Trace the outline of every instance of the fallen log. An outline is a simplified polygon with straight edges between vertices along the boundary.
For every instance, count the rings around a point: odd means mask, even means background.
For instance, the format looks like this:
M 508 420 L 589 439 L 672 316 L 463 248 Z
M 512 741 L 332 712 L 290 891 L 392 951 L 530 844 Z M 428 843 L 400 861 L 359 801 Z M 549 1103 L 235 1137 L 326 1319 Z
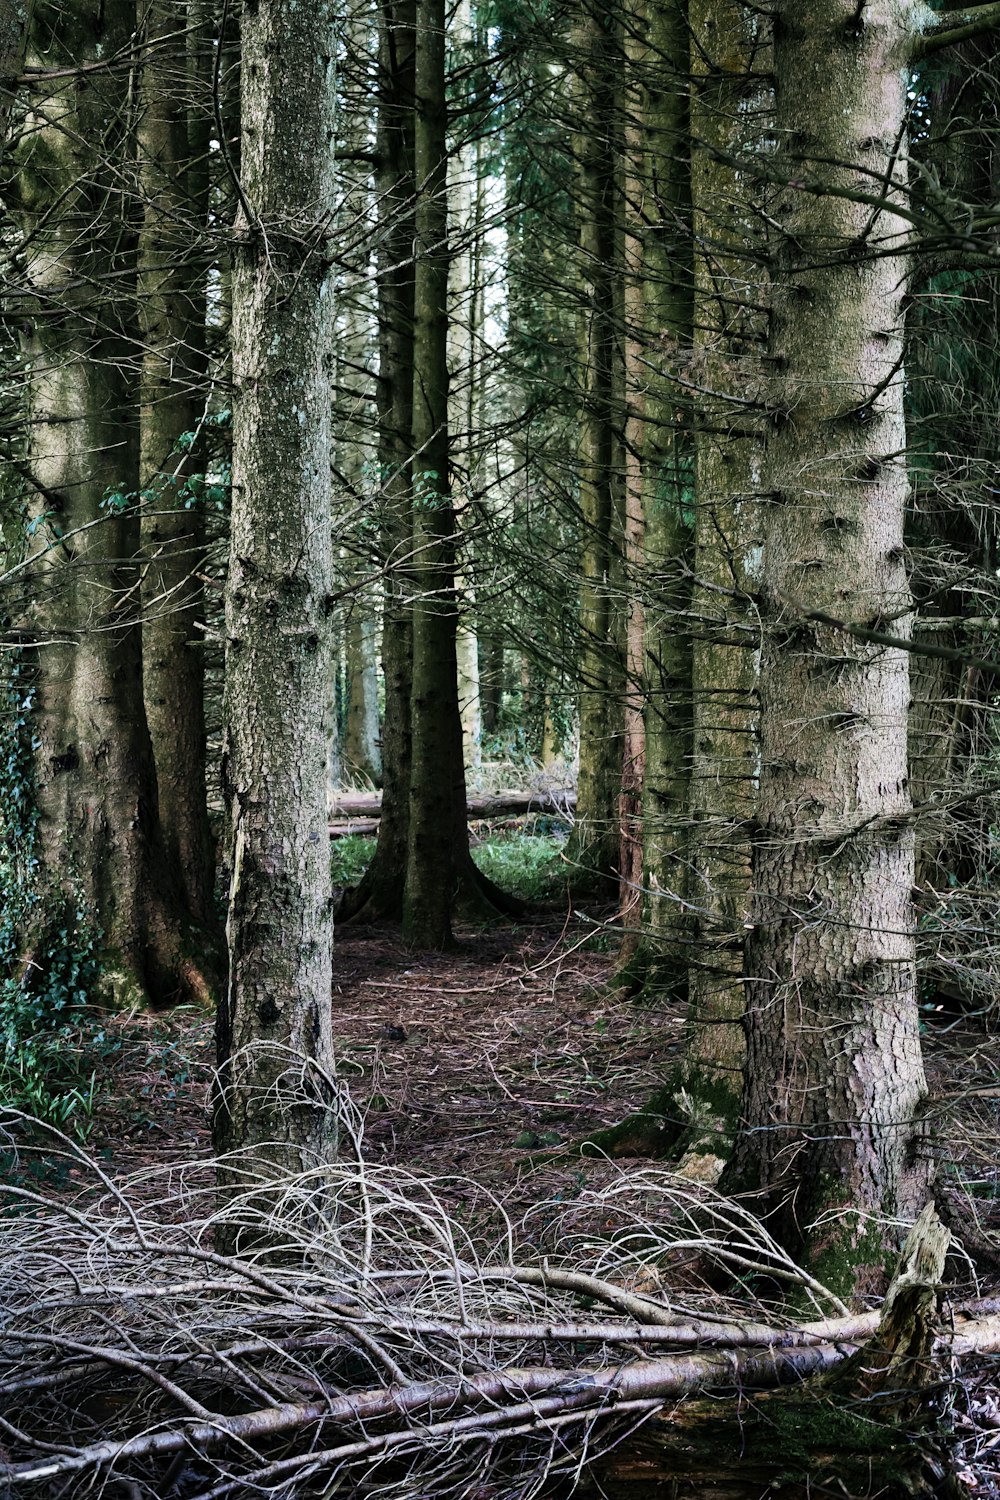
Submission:
M 533 813 L 565 817 L 571 817 L 576 808 L 576 791 L 569 788 L 555 788 L 536 792 L 504 791 L 486 795 L 470 795 L 467 799 L 468 816 L 471 820 L 521 816 Z M 343 821 L 356 818 L 377 820 L 380 814 L 381 793 L 345 793 L 337 795 L 331 806 L 331 827 L 338 827 Z
M 272 1220 L 272 1186 L 232 1210 L 276 1238 L 274 1261 L 228 1258 L 210 1249 L 216 1216 L 196 1217 L 184 1195 L 183 1227 L 163 1229 L 92 1165 L 109 1201 L 53 1203 L 18 1185 L 1 1186 L 0 1259 L 0 1402 L 3 1406 L 0 1492 L 41 1498 L 113 1485 L 146 1493 L 221 1500 L 259 1491 L 301 1494 L 387 1482 L 400 1494 L 511 1496 L 510 1472 L 594 1473 L 599 1494 L 636 1500 L 674 1495 L 743 1500 L 833 1492 L 858 1500 L 947 1493 L 947 1432 L 935 1476 L 920 1408 L 942 1417 L 954 1362 L 1000 1351 L 997 1304 L 972 1306 L 943 1333 L 937 1310 L 939 1263 L 947 1240 L 929 1210 L 911 1236 L 881 1318 L 867 1312 L 803 1322 L 753 1317 L 738 1304 L 677 1306 L 667 1291 L 641 1292 L 602 1258 L 557 1264 L 477 1258 L 466 1235 L 453 1242 L 451 1220 L 431 1181 L 344 1161 L 323 1169 L 324 1203 L 336 1232 L 316 1232 L 316 1174 L 283 1182 L 282 1219 Z M 779 1254 L 763 1227 L 740 1206 L 662 1173 L 657 1201 L 683 1211 L 659 1243 L 662 1256 L 694 1243 L 766 1270 Z M 802 1272 L 800 1289 L 823 1290 Z M 596 1199 L 604 1218 L 611 1188 Z

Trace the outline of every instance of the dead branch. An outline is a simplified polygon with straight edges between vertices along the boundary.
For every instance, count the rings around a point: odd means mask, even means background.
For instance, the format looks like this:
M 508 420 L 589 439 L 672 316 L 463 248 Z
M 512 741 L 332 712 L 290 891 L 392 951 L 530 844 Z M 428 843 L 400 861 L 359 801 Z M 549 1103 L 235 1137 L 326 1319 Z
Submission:
M 878 1313 L 769 1323 L 731 1303 L 705 1307 L 702 1315 L 630 1288 L 637 1263 L 701 1240 L 707 1258 L 734 1243 L 742 1259 L 767 1266 L 774 1254 L 769 1235 L 742 1207 L 664 1172 L 632 1174 L 640 1179 L 592 1195 L 603 1222 L 610 1202 L 635 1209 L 622 1239 L 599 1241 L 581 1233 L 578 1202 L 553 1229 L 565 1256 L 533 1263 L 518 1252 L 518 1235 L 498 1204 L 499 1241 L 487 1251 L 472 1243 L 446 1212 L 431 1181 L 359 1161 L 281 1182 L 281 1224 L 269 1224 L 271 1251 L 257 1260 L 226 1258 L 212 1249 L 215 1210 L 213 1189 L 174 1186 L 185 1198 L 182 1224 L 164 1228 L 162 1195 L 147 1211 L 149 1185 L 121 1188 L 95 1169 L 89 1193 L 69 1205 L 11 1185 L 0 1190 L 0 1235 L 1 1482 L 18 1494 L 112 1477 L 121 1484 L 165 1493 L 171 1465 L 186 1464 L 195 1476 L 184 1490 L 205 1500 L 358 1471 L 385 1493 L 429 1495 L 493 1469 L 506 1476 L 499 1494 L 533 1494 L 555 1466 L 577 1467 L 668 1404 L 708 1392 L 764 1392 L 830 1374 L 861 1356 L 867 1374 L 878 1366 Z M 1000 1351 L 1000 1319 L 993 1304 L 968 1309 L 945 1331 L 927 1316 L 931 1270 L 911 1251 L 908 1272 L 888 1301 L 898 1319 L 912 1291 L 932 1334 L 934 1365 Z M 275 1209 L 274 1183 L 253 1187 L 228 1210 L 244 1224 Z M 84 1155 L 66 1141 L 61 1147 L 79 1169 Z

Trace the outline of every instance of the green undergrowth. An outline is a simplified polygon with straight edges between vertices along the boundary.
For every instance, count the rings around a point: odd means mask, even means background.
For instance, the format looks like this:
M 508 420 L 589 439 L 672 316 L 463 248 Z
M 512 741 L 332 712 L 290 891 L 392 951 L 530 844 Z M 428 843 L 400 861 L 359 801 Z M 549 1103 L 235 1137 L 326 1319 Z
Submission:
M 507 831 L 491 834 L 472 845 L 472 855 L 479 869 L 507 894 L 529 903 L 542 902 L 559 898 L 566 889 L 566 867 L 560 856 L 564 840 L 555 822 L 549 829 L 542 819 L 535 826 L 539 831 Z M 357 885 L 373 855 L 376 840 L 372 837 L 349 835 L 332 841 L 331 852 L 332 879 L 335 886 L 347 888 Z
M 334 887 L 351 888 L 359 883 L 374 853 L 376 842 L 376 838 L 359 835 L 347 835 L 333 840 L 331 844 L 331 871 Z
M 83 1139 L 93 1118 L 98 1074 L 107 1040 L 104 1028 L 87 1004 L 99 977 L 101 935 L 92 916 L 68 880 L 60 889 L 45 877 L 38 855 L 38 817 L 34 794 L 33 685 L 29 668 L 17 657 L 7 664 L 8 674 L 0 706 L 0 1107 L 22 1112 Z
M 472 855 L 479 869 L 505 892 L 527 902 L 540 902 L 554 899 L 562 894 L 566 887 L 566 867 L 560 857 L 564 840 L 556 833 L 516 833 L 494 834 L 472 846 Z

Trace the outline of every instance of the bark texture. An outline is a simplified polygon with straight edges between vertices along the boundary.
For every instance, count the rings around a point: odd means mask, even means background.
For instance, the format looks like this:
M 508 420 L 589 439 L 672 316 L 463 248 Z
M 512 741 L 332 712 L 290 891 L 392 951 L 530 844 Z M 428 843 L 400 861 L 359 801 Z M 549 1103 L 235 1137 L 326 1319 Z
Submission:
M 185 488 L 190 476 L 205 468 L 204 446 L 197 440 L 206 412 L 206 268 L 202 241 L 207 227 L 211 41 L 204 18 L 184 0 L 153 0 L 146 11 L 139 136 L 143 220 L 139 248 L 139 301 L 143 342 L 140 425 L 140 482 L 143 499 L 143 682 L 146 713 L 155 754 L 161 819 L 168 853 L 176 865 L 188 911 L 201 923 L 214 924 L 214 846 L 207 813 L 203 641 L 194 625 L 203 622 L 205 508 Z
M 445 84 L 445 0 L 417 0 L 415 66 L 414 160 L 416 188 L 415 241 L 413 436 L 413 649 L 411 695 L 412 746 L 409 827 L 403 906 L 403 937 L 418 946 L 443 947 L 451 943 L 451 913 L 459 879 L 456 835 L 467 844 L 464 773 L 458 700 L 456 647 L 457 613 L 455 586 L 457 526 L 450 495 L 448 419 L 448 216 Z
M 692 320 L 690 218 L 689 72 L 686 3 L 650 6 L 645 45 L 633 60 L 644 132 L 636 217 L 642 226 L 644 328 L 642 337 L 646 411 L 644 439 L 644 625 L 643 660 L 645 763 L 642 790 L 643 886 L 643 936 L 636 979 L 683 989 L 687 961 L 684 905 L 687 883 L 686 832 L 690 752 L 691 651 L 682 622 L 689 603 L 690 529 L 685 518 L 691 499 L 689 405 L 684 388 L 675 378 L 689 361 Z
M 31 432 L 30 474 L 35 490 L 29 556 L 36 589 L 26 637 L 36 648 L 37 781 L 41 866 L 54 886 L 80 895 L 103 934 L 107 984 L 134 999 L 205 998 L 204 980 L 183 950 L 179 894 L 160 837 L 155 769 L 143 705 L 139 612 L 138 438 L 135 339 L 128 317 L 135 298 L 135 229 L 122 207 L 133 181 L 134 116 L 127 66 L 101 67 L 101 61 L 129 59 L 134 44 L 135 6 L 120 0 L 104 6 L 36 4 L 27 61 L 42 72 L 31 97 L 18 160 L 17 201 L 21 226 L 28 236 L 25 259 L 30 311 L 26 340 Z
M 345 156 L 340 168 L 342 201 L 340 214 L 344 244 L 351 246 L 338 297 L 337 377 L 338 397 L 334 434 L 337 476 L 351 501 L 364 513 L 371 507 L 374 414 L 369 373 L 375 363 L 376 328 L 368 278 L 372 248 L 368 231 L 374 208 L 370 169 L 365 158 L 370 154 L 374 110 L 367 70 L 375 38 L 375 7 L 371 0 L 349 10 L 344 22 L 346 54 L 341 80 L 340 134 Z M 342 750 L 343 770 L 349 778 L 377 785 L 382 775 L 379 735 L 377 598 L 375 589 L 365 575 L 372 571 L 368 557 L 343 556 L 352 590 L 346 611 L 344 650 L 346 689 L 346 713 Z
M 649 17 L 646 4 L 636 5 L 624 43 L 623 126 L 623 370 L 625 411 L 624 444 L 623 552 L 625 595 L 623 736 L 618 825 L 619 918 L 624 928 L 619 962 L 628 960 L 638 949 L 643 885 L 643 791 L 647 750 L 645 728 L 646 668 L 645 549 L 647 505 L 647 439 L 649 430 L 646 382 L 647 311 L 645 290 L 646 144 L 647 106 L 641 71 L 647 60 Z
M 577 454 L 581 540 L 579 703 L 580 737 L 577 817 L 568 852 L 570 858 L 602 876 L 613 876 L 619 863 L 618 808 L 621 783 L 621 673 L 615 650 L 614 587 L 615 440 L 616 276 L 620 269 L 616 230 L 619 217 L 617 191 L 618 45 L 613 18 L 585 4 L 574 30 L 577 107 L 581 124 L 576 135 L 580 294 L 580 431 Z
M 479 456 L 483 355 L 481 344 L 484 307 L 481 269 L 484 199 L 480 138 L 470 140 L 461 133 L 468 128 L 459 110 L 458 133 L 449 155 L 448 183 L 451 251 L 448 280 L 449 317 L 448 336 L 450 457 L 453 501 L 459 526 L 457 597 L 459 612 L 456 641 L 459 705 L 462 727 L 465 769 L 478 770 L 482 757 L 482 718 L 480 698 L 480 674 L 473 550 L 475 546 L 472 503 L 475 491 L 475 471 Z M 470 0 L 462 0 L 449 24 L 449 43 L 455 64 L 462 66 L 472 57 L 473 33 Z
M 737 1176 L 765 1190 L 790 1245 L 811 1236 L 814 1255 L 835 1238 L 846 1258 L 833 1272 L 849 1290 L 856 1266 L 874 1257 L 853 1217 L 814 1229 L 818 1215 L 850 1207 L 868 1215 L 911 1216 L 923 1204 L 929 1168 L 920 1158 L 918 1118 L 925 1092 L 915 991 L 912 908 L 913 840 L 907 765 L 908 658 L 905 651 L 864 644 L 827 626 L 804 623 L 809 610 L 895 635 L 912 633 L 902 530 L 907 491 L 902 364 L 903 304 L 907 271 L 907 227 L 891 210 L 906 186 L 907 51 L 918 8 L 906 0 L 875 0 L 860 18 L 848 0 L 817 0 L 805 14 L 789 2 L 777 7 L 775 43 L 777 174 L 790 180 L 774 204 L 774 286 L 769 353 L 773 376 L 763 493 L 767 515 L 761 607 L 764 627 L 760 682 L 761 771 L 748 963 L 748 1058 Z M 880 182 L 888 204 L 881 211 L 821 192 L 869 188 Z
M 686 380 L 695 412 L 695 579 L 692 602 L 693 625 L 690 897 L 695 958 L 689 972 L 690 1021 L 686 1069 L 736 1097 L 744 1051 L 739 1023 L 743 1012 L 742 955 L 750 876 L 749 819 L 754 803 L 754 741 L 756 620 L 746 591 L 755 587 L 762 553 L 758 513 L 753 496 L 759 453 L 755 401 L 760 385 L 764 294 L 757 216 L 747 174 L 738 168 L 741 154 L 757 146 L 766 127 L 769 28 L 759 9 L 729 0 L 693 0 L 690 6 L 692 90 L 692 183 L 695 295 L 693 361 Z
M 10 122 L 10 118 L 17 94 L 17 79 L 24 61 L 34 0 L 3 0 L 0 10 L 0 148 L 5 146 Z
M 277 0 L 261 0 L 243 14 L 241 191 L 233 269 L 234 474 L 230 571 L 226 598 L 227 652 L 223 778 L 233 842 L 228 927 L 231 985 L 219 1015 L 220 1090 L 216 1121 L 218 1147 L 247 1153 L 255 1170 L 303 1167 L 330 1156 L 336 1145 L 336 1118 L 324 1080 L 332 1075 L 331 1002 L 332 921 L 325 777 L 329 735 L 330 633 L 332 558 L 330 527 L 330 368 L 333 322 L 330 233 L 336 196 L 333 150 L 335 7 L 326 0 L 295 9 Z M 305 1068 L 294 1106 L 282 1096 L 290 1073 Z
M 401 922 L 404 939 L 417 948 L 440 949 L 452 944 L 451 919 L 458 897 L 487 911 L 520 912 L 520 904 L 510 900 L 476 869 L 469 848 L 456 644 L 458 522 L 451 496 L 448 406 L 448 226 L 444 0 L 417 0 L 415 58 L 414 175 L 416 184 L 412 436 L 412 670 L 410 704 L 411 745 L 408 828 Z

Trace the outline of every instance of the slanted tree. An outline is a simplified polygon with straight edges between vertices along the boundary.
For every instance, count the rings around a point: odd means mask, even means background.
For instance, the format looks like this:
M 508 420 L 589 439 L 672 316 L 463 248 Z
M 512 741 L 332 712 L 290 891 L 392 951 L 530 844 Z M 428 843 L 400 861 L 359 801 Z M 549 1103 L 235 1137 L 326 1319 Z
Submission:
M 28 560 L 34 597 L 23 627 L 35 664 L 36 777 L 39 812 L 39 860 L 44 879 L 84 903 L 103 935 L 106 982 L 113 988 L 158 1001 L 205 997 L 206 986 L 196 958 L 201 942 L 186 926 L 178 873 L 162 842 L 153 756 L 143 705 L 139 595 L 138 432 L 136 408 L 134 96 L 129 82 L 136 55 L 136 6 L 123 0 L 96 7 L 81 3 L 35 5 L 27 51 L 33 80 L 17 158 L 16 215 L 24 240 L 24 324 L 30 431 Z
M 249 1154 L 256 1169 L 301 1167 L 326 1158 L 336 1149 L 337 1120 L 323 1081 L 333 1072 L 331 1009 L 332 917 L 326 796 L 332 595 L 330 503 L 330 428 L 333 315 L 331 234 L 336 204 L 334 141 L 336 10 L 331 0 L 293 9 L 279 0 L 260 0 L 243 12 L 239 212 L 234 229 L 232 347 L 234 395 L 233 495 L 230 568 L 226 594 L 227 648 L 223 780 L 233 844 L 228 923 L 230 982 L 218 1022 L 220 1081 L 216 1119 L 216 1146 Z M 304 1067 L 311 1082 L 291 1108 L 280 1087 L 292 1065 Z

